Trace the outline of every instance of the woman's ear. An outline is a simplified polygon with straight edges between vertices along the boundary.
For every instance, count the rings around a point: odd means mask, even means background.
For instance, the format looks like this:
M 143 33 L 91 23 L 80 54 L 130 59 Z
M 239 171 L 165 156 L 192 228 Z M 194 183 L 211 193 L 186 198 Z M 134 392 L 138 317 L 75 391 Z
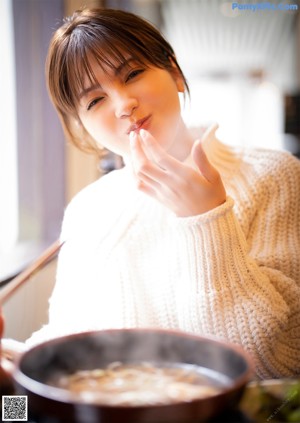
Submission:
M 171 56 L 170 58 L 169 56 L 170 63 L 171 61 L 173 77 L 175 81 L 178 91 L 179 92 L 184 93 L 185 89 L 185 85 L 182 74 L 181 73 L 178 68 L 176 63 Z
M 179 73 L 176 77 L 175 75 L 175 81 L 177 86 L 178 92 L 184 93 L 185 89 L 185 85 L 183 80 L 180 74 Z

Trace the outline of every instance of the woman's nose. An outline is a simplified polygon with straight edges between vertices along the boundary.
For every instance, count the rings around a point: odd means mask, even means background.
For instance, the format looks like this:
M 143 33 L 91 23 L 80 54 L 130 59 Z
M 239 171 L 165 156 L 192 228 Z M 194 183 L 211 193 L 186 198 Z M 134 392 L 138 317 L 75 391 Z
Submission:
M 125 94 L 121 95 L 120 94 L 116 100 L 115 113 L 115 114 L 117 118 L 126 118 L 131 116 L 134 111 L 138 106 L 138 102 L 136 98 L 132 96 Z

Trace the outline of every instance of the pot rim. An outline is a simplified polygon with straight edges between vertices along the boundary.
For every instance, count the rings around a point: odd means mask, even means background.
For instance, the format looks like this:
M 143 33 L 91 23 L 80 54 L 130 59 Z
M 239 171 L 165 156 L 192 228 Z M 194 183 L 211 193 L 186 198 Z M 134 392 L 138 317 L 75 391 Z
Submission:
M 124 409 L 133 408 L 138 409 L 164 407 L 168 407 L 176 405 L 189 404 L 200 402 L 204 400 L 220 398 L 226 395 L 243 389 L 250 380 L 253 375 L 253 360 L 249 353 L 241 346 L 213 336 L 206 336 L 198 335 L 194 333 L 176 329 L 152 328 L 132 328 L 116 329 L 118 328 L 99 330 L 85 331 L 57 337 L 38 344 L 30 348 L 19 356 L 17 360 L 13 375 L 15 382 L 36 395 L 42 396 L 52 400 L 67 403 L 81 405 L 90 405 L 105 408 L 113 408 Z M 177 401 L 169 404 L 143 405 L 131 405 L 103 404 L 103 403 L 79 398 L 76 394 L 65 389 L 49 385 L 31 378 L 24 373 L 20 367 L 25 357 L 33 351 L 45 348 L 49 345 L 60 344 L 69 340 L 93 336 L 118 333 L 120 332 L 131 333 L 157 333 L 188 338 L 200 342 L 209 342 L 231 351 L 242 357 L 246 365 L 245 371 L 241 373 L 238 377 L 232 379 L 232 383 L 228 386 L 222 386 L 220 392 L 205 398 L 194 399 L 190 401 Z M 178 363 L 187 364 L 194 364 L 184 362 L 184 361 Z

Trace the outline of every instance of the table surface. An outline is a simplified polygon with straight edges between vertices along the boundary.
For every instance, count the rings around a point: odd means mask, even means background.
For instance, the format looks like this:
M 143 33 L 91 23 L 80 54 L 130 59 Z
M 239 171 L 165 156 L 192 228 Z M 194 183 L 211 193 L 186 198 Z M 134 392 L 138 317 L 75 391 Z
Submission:
M 300 379 L 282 379 L 280 380 L 271 380 L 256 382 L 251 382 L 247 385 L 243 395 L 236 409 L 223 412 L 206 423 L 287 423 L 289 422 L 300 423 Z M 29 417 L 28 423 L 37 423 Z M 202 422 L 192 422 L 195 423 L 204 423 Z M 134 422 L 125 422 L 132 423 Z

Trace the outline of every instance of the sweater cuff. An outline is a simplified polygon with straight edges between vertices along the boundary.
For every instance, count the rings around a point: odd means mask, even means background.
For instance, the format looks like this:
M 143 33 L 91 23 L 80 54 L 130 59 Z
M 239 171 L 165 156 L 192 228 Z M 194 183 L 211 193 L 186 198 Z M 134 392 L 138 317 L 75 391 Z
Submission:
M 231 197 L 227 197 L 225 203 L 206 213 L 195 216 L 180 218 L 177 217 L 175 225 L 184 238 L 192 238 L 195 246 L 198 246 L 201 250 L 205 249 L 206 253 L 204 257 L 208 258 L 212 256 L 218 257 L 218 261 L 222 261 L 222 256 L 226 263 L 228 260 L 228 251 L 235 256 L 232 260 L 244 261 L 248 250 L 247 241 L 235 214 L 233 210 L 234 205 L 234 201 Z
M 185 217 L 175 217 L 179 225 L 192 226 L 199 224 L 204 224 L 218 219 L 226 216 L 233 208 L 234 204 L 234 200 L 229 196 L 227 196 L 226 201 L 219 206 L 202 214 L 193 216 Z

